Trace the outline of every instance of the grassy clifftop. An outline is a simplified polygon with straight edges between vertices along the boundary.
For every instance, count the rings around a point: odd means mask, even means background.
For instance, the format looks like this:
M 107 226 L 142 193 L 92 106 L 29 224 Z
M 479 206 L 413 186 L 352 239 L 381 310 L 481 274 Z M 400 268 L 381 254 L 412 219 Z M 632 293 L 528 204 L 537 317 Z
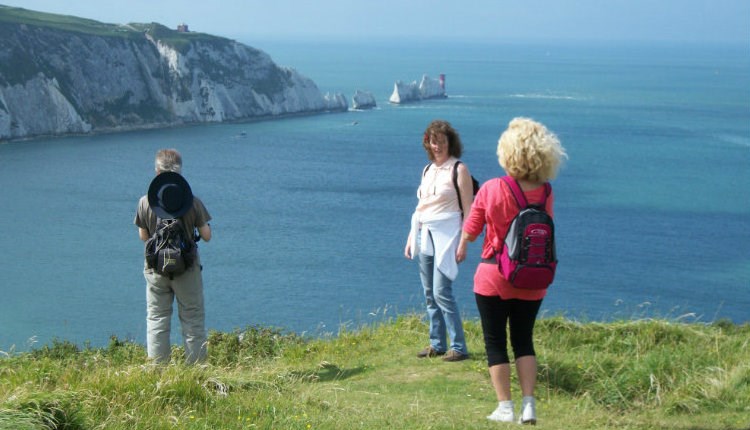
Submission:
M 485 420 L 496 404 L 487 373 L 479 321 L 465 322 L 471 360 L 449 364 L 437 359 L 417 359 L 414 354 L 426 344 L 427 326 L 418 316 L 404 316 L 379 325 L 339 333 L 334 339 L 305 339 L 273 329 L 250 328 L 229 333 L 211 333 L 209 363 L 191 367 L 180 363 L 178 347 L 171 365 L 155 366 L 147 362 L 143 346 L 114 339 L 107 348 L 91 349 L 60 341 L 33 351 L 0 359 L 0 428 L 27 429 L 151 429 L 170 428 L 193 429 L 493 429 L 509 427 Z M 536 332 L 539 367 L 537 392 L 539 429 L 750 429 L 750 326 L 719 323 L 709 325 L 676 323 L 662 320 L 648 320 L 582 324 L 560 318 L 540 319 Z M 520 396 L 514 379 L 514 397 Z
M 33 26 L 53 28 L 60 30 L 103 35 L 122 33 L 116 30 L 121 26 L 103 23 L 92 20 L 73 16 L 53 14 L 0 5 L 0 23 L 23 24 Z
M 155 39 L 160 40 L 178 50 L 184 49 L 192 41 L 213 42 L 226 39 L 198 32 L 179 32 L 157 23 L 110 24 L 80 17 L 39 12 L 25 9 L 0 5 L 0 23 L 32 26 L 103 37 L 114 37 L 138 39 L 143 39 L 144 33 L 147 33 Z

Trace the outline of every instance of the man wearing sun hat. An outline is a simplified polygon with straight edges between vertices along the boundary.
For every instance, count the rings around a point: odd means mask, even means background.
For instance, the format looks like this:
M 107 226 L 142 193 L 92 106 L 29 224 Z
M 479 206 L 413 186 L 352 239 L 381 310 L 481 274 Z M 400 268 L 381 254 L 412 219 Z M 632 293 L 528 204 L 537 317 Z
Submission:
M 193 363 L 204 361 L 207 353 L 206 343 L 205 312 L 200 258 L 196 248 L 194 263 L 183 273 L 172 278 L 158 273 L 144 262 L 144 276 L 147 282 L 147 345 L 148 357 L 157 362 L 168 362 L 170 358 L 170 330 L 173 300 L 177 299 L 179 317 L 182 330 L 186 362 Z M 196 240 L 208 242 L 211 238 L 210 215 L 199 198 L 193 195 L 189 183 L 181 176 L 182 158 L 176 149 L 162 149 L 157 152 L 155 162 L 156 175 L 149 187 L 148 193 L 140 198 L 134 222 L 139 229 L 139 238 L 145 242 L 153 235 L 157 227 L 157 219 L 181 219 L 186 229 L 187 237 L 192 237 L 197 228 Z

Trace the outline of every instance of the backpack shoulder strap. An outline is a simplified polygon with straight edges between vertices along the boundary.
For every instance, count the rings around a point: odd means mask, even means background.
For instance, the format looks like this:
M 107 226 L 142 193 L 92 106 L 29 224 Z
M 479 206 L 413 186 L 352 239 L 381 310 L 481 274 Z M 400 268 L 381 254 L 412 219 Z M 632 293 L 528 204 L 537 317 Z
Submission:
M 195 242 L 194 235 L 194 231 L 192 232 L 188 230 L 188 227 L 186 222 L 185 221 L 184 217 L 180 217 L 176 219 L 178 220 L 180 224 L 181 229 L 184 235 L 184 238 L 189 242 L 194 244 Z
M 509 176 L 505 176 L 501 178 L 508 186 L 511 190 L 518 205 L 520 209 L 524 209 L 529 205 L 527 200 L 521 188 L 519 183 L 513 178 Z M 544 207 L 547 199 L 551 193 L 551 186 L 548 181 L 544 183 L 545 191 L 543 199 L 539 204 L 539 206 Z
M 524 209 L 528 204 L 524 194 L 517 181 L 512 177 L 507 175 L 500 178 L 510 189 L 515 199 L 517 204 L 520 209 Z
M 431 162 L 427 164 L 423 169 L 422 177 L 424 178 L 424 177 L 431 166 L 432 164 L 432 162 Z M 421 199 L 421 185 L 420 188 L 418 190 L 418 195 Z
M 151 232 L 151 236 L 155 236 L 156 234 L 159 230 L 163 220 L 158 216 L 154 214 L 156 219 L 155 227 L 153 232 Z
M 454 166 L 452 174 L 452 178 L 453 182 L 457 195 L 458 203 L 460 211 L 463 215 L 463 210 L 461 198 L 460 191 L 458 183 L 458 173 L 457 171 L 459 164 L 463 163 L 459 160 L 458 159 L 454 165 Z

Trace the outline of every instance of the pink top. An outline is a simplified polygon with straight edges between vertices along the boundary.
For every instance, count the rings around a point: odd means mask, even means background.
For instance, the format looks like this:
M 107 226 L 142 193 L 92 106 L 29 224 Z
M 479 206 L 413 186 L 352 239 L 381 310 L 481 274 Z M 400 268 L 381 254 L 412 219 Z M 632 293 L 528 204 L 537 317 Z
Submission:
M 495 250 L 499 250 L 509 226 L 519 209 L 510 189 L 500 178 L 494 178 L 483 184 L 475 197 L 469 216 L 464 222 L 463 231 L 474 236 L 479 236 L 487 225 L 482 248 L 481 258 L 494 260 Z M 547 290 L 528 290 L 515 288 L 503 277 L 496 264 L 479 263 L 474 278 L 474 293 L 486 296 L 499 296 L 506 299 L 541 300 L 546 294 Z M 545 188 L 541 186 L 523 193 L 529 203 L 540 203 L 543 199 Z M 554 217 L 553 210 L 554 195 L 552 192 L 547 199 L 545 207 L 550 216 Z

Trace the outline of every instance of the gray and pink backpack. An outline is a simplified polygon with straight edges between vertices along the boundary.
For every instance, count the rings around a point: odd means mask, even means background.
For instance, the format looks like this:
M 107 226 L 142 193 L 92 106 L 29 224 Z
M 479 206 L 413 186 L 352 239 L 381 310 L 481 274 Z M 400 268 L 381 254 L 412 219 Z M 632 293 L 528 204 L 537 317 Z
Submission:
M 545 210 L 546 199 L 551 194 L 551 187 L 549 183 L 545 183 L 545 192 L 543 201 L 538 204 L 529 205 L 524 194 L 516 180 L 508 175 L 501 178 L 510 188 L 519 208 L 519 212 L 512 221 L 506 233 L 502 249 L 495 254 L 500 272 L 514 287 L 524 289 L 545 289 L 553 282 L 557 263 L 554 232 L 554 223 L 551 216 Z

